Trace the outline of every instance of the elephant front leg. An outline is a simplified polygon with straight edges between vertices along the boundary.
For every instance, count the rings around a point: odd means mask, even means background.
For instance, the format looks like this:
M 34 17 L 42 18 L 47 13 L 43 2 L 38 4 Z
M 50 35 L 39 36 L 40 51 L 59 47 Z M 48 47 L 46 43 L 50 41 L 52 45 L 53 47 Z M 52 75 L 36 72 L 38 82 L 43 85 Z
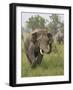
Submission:
M 34 66 L 35 68 L 37 63 L 37 59 L 36 56 L 35 58 L 33 54 L 29 53 L 27 55 L 27 60 L 29 61 L 30 65 L 33 69 Z

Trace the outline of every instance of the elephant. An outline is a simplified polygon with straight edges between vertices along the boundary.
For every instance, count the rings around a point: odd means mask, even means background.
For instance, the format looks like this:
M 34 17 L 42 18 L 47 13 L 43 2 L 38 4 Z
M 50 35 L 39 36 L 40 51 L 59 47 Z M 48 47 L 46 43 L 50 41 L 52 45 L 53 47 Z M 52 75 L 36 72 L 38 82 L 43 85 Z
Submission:
M 40 64 L 41 64 L 44 53 L 46 54 L 50 54 L 52 50 L 52 44 L 53 40 L 52 35 L 49 31 L 48 33 L 48 30 L 44 29 L 34 29 L 36 30 L 32 31 L 28 38 L 26 40 L 25 45 L 24 43 L 25 47 L 25 51 L 27 58 L 27 59 L 29 62 L 31 66 L 31 67 L 35 67 Z
M 58 44 L 64 43 L 64 33 L 63 33 L 60 31 L 58 31 L 54 36 L 53 34 L 53 39 L 55 43 L 60 43 Z

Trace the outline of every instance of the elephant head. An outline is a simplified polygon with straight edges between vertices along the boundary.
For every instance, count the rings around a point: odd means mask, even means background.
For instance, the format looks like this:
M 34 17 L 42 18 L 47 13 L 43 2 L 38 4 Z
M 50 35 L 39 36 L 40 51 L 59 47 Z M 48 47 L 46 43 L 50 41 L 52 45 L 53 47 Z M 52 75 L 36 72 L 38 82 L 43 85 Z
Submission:
M 43 29 L 38 30 L 40 29 L 37 30 L 37 29 L 33 31 L 32 34 L 32 39 L 33 43 L 37 46 L 36 47 L 38 46 L 40 50 L 40 52 L 43 56 L 44 53 L 49 54 L 52 50 L 52 44 L 53 40 L 52 35 L 50 32 L 47 31 L 49 30 Z

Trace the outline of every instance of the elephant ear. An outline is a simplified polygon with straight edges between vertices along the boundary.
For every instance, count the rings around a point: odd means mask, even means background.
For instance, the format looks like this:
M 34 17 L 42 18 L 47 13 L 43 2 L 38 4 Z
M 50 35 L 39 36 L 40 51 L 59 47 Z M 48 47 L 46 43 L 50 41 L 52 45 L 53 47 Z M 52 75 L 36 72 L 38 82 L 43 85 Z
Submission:
M 52 34 L 48 32 L 47 36 L 48 34 L 48 38 L 52 38 Z
M 36 43 L 37 39 L 37 32 L 33 31 L 35 32 L 32 32 L 32 39 L 33 43 Z
M 40 38 L 41 29 L 35 29 L 35 30 L 31 32 L 32 36 L 32 40 L 34 43 L 40 39 L 41 37 Z
M 50 45 L 53 41 L 53 37 L 52 34 L 48 32 L 47 36 L 48 36 L 49 43 Z

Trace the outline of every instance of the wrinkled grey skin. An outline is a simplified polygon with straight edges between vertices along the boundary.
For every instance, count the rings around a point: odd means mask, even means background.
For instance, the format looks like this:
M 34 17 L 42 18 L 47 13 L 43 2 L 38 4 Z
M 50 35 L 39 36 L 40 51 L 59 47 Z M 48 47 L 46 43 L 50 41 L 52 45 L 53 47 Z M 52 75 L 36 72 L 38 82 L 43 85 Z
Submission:
M 52 41 L 53 43 L 52 35 L 50 32 L 49 34 L 47 30 L 35 30 L 31 33 L 31 37 L 28 37 L 24 45 L 25 45 L 25 49 L 27 58 L 32 67 L 34 67 L 38 64 L 41 64 L 43 56 L 44 53 L 48 54 L 51 53 L 52 49 Z

